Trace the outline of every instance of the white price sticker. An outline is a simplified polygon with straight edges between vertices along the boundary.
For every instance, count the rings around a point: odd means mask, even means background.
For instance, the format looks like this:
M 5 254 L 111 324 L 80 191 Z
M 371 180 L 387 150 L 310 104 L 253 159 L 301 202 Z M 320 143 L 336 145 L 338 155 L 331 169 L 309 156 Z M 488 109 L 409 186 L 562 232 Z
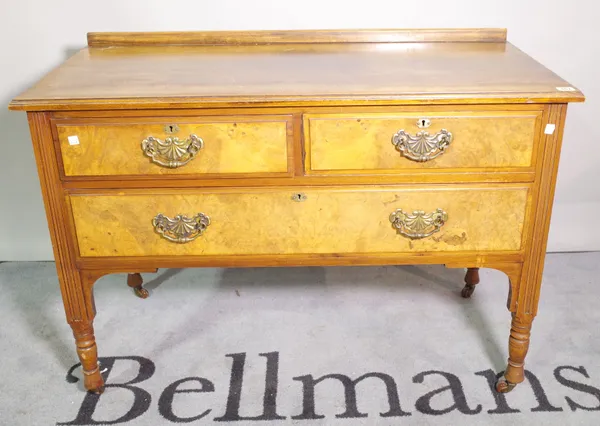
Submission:
M 555 124 L 547 124 L 545 128 L 545 129 L 544 133 L 548 135 L 552 135 L 554 133 L 555 129 Z
M 557 87 L 555 88 L 559 91 L 568 92 L 573 92 L 577 90 L 573 87 L 567 86 L 569 87 Z
M 68 136 L 68 141 L 70 145 L 79 145 L 80 142 L 79 141 L 78 136 L 74 135 L 76 136 Z

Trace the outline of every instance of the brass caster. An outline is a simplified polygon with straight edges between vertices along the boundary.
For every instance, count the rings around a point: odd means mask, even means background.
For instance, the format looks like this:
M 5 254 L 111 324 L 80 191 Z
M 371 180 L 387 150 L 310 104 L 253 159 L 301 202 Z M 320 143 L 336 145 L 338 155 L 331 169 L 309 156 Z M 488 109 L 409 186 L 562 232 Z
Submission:
M 140 298 L 145 299 L 149 297 L 149 293 L 147 289 L 143 288 L 142 283 L 143 285 L 143 280 L 142 276 L 138 273 L 128 274 L 127 281 L 127 285 L 133 289 L 135 295 Z
M 100 394 L 104 393 L 105 386 L 104 381 L 98 369 L 93 374 L 87 374 L 83 371 L 84 385 L 85 389 L 87 389 L 89 393 Z
M 500 393 L 507 393 L 511 391 L 516 387 L 515 383 L 508 382 L 504 376 L 501 376 L 496 383 L 496 391 Z
M 149 293 L 148 290 L 140 286 L 140 287 L 133 288 L 133 290 L 136 296 L 140 298 L 145 299 L 149 297 Z
M 95 389 L 91 389 L 87 391 L 90 393 L 91 393 L 95 394 L 100 395 L 104 392 L 105 388 L 105 386 L 103 385 Z
M 468 284 L 462 289 L 461 294 L 461 296 L 464 298 L 470 298 L 474 292 L 475 288 L 475 286 L 473 285 L 468 285 Z

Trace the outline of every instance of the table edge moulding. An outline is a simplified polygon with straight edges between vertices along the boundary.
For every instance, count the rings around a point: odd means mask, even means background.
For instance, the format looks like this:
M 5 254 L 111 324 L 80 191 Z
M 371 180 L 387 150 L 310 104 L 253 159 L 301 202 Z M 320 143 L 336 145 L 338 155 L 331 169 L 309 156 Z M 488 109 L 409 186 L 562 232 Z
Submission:
M 479 267 L 499 269 L 509 277 L 507 306 L 512 315 L 507 367 L 495 388 L 505 393 L 524 380 L 524 363 L 537 310 L 562 137 L 568 103 L 585 101 L 581 92 L 506 41 L 506 29 L 387 29 L 383 30 L 338 30 L 207 32 L 89 33 L 86 46 L 10 103 L 9 109 L 27 111 L 28 119 L 67 320 L 72 328 L 87 390 L 98 393 L 104 390 L 93 327 L 96 312 L 92 287 L 99 278 L 110 273 L 129 273 L 127 284 L 142 298 L 149 297 L 140 274 L 170 267 L 227 267 L 439 264 L 467 270 L 462 296 L 470 298 L 479 280 Z M 270 215 L 286 218 L 285 223 L 269 223 Z

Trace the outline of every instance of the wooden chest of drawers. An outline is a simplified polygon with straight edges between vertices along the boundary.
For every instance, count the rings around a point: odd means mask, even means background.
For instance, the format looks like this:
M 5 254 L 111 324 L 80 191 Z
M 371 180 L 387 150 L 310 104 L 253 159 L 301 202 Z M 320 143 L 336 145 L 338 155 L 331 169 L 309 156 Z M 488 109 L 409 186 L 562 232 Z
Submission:
M 27 110 L 68 323 L 72 325 L 88 391 L 103 391 L 92 324 L 95 314 L 92 286 L 98 278 L 108 273 L 129 272 L 128 284 L 146 298 L 140 274 L 163 267 L 412 264 L 440 264 L 468 268 L 463 296 L 469 297 L 478 281 L 478 267 L 502 269 L 509 277 L 508 307 L 513 316 L 507 368 L 496 389 L 506 393 L 522 380 L 531 324 L 537 309 L 549 222 L 567 102 L 584 100 L 580 92 L 506 42 L 504 30 L 413 30 L 209 33 L 88 33 L 88 46 L 11 103 L 11 109 Z

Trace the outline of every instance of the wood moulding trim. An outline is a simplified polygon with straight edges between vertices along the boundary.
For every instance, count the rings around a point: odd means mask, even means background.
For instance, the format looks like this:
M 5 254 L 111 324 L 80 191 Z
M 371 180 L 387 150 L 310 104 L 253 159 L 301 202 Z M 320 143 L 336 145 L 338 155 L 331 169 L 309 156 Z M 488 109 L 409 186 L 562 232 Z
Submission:
M 163 120 L 168 118 L 170 122 L 175 119 L 185 121 L 200 119 L 210 120 L 217 119 L 232 119 L 232 117 L 244 116 L 249 118 L 256 115 L 287 119 L 296 115 L 309 114 L 340 114 L 340 108 L 317 105 L 309 107 L 285 107 L 275 108 L 269 107 L 263 108 L 244 105 L 234 107 L 220 108 L 186 109 L 173 109 L 125 110 L 121 109 L 109 110 L 56 111 L 52 113 L 53 125 L 69 123 L 86 124 L 121 122 L 127 120 L 125 124 L 132 119 Z M 378 113 L 394 115 L 409 113 L 436 113 L 441 114 L 460 113 L 469 114 L 475 111 L 481 114 L 496 114 L 520 112 L 524 114 L 536 114 L 545 110 L 545 105 L 531 103 L 495 104 L 475 105 L 466 104 L 440 105 L 402 105 L 392 109 L 389 105 L 369 106 L 349 106 L 344 109 L 344 114 L 374 114 Z M 425 112 L 422 107 L 428 108 Z
M 180 187 L 193 188 L 198 188 L 232 186 L 238 187 L 287 186 L 317 186 L 341 184 L 363 184 L 368 185 L 387 184 L 425 184 L 432 183 L 451 184 L 474 183 L 529 183 L 534 181 L 535 173 L 529 167 L 523 170 L 513 169 L 504 170 L 456 169 L 435 171 L 419 170 L 413 173 L 408 170 L 385 174 L 371 173 L 323 176 L 315 175 L 301 175 L 302 159 L 299 154 L 297 162 L 294 158 L 294 164 L 296 176 L 290 176 L 286 173 L 267 177 L 263 174 L 193 175 L 184 175 L 162 176 L 154 178 L 150 175 L 88 176 L 63 176 L 63 185 L 65 189 L 122 188 L 176 188 Z
M 244 45 L 330 43 L 402 43 L 425 42 L 489 42 L 502 43 L 506 42 L 506 29 L 496 28 L 475 28 L 471 29 L 449 28 L 447 29 L 362 29 L 328 30 L 263 31 L 216 31 L 194 32 L 91 32 L 87 34 L 88 47 L 140 46 L 171 45 Z
M 531 223 L 531 228 L 529 242 L 525 248 L 526 254 L 526 261 L 524 265 L 523 276 L 524 285 L 519 288 L 518 303 L 516 311 L 520 317 L 533 319 L 537 313 L 547 244 L 547 240 L 550 224 L 561 147 L 567 108 L 567 105 L 551 105 L 548 110 L 548 117 L 547 122 L 556 124 L 557 131 L 550 135 L 544 135 L 543 151 L 539 154 L 544 157 L 539 166 L 540 170 L 534 190 L 536 210 Z
M 308 185 L 301 188 L 308 191 L 336 193 L 353 192 L 378 192 L 385 191 L 392 192 L 402 190 L 435 191 L 450 191 L 459 190 L 482 191 L 531 190 L 531 183 L 487 183 L 475 182 L 463 185 L 444 183 L 398 184 L 376 184 L 367 186 L 360 184 L 332 184 L 315 187 Z M 284 193 L 291 188 L 286 185 L 275 185 L 266 187 L 250 187 L 228 186 L 223 187 L 209 186 L 199 188 L 179 186 L 175 188 L 166 188 L 162 189 L 149 187 L 139 188 L 125 188 L 121 186 L 114 188 L 105 188 L 91 189 L 75 188 L 64 192 L 70 196 L 88 196 L 117 195 L 121 196 L 144 195 L 169 195 L 227 193 L 233 194 L 242 193 L 248 194 L 271 193 Z
M 38 172 L 54 254 L 55 261 L 68 323 L 79 321 L 89 321 L 95 317 L 95 309 L 93 305 L 86 302 L 91 300 L 79 271 L 75 265 L 74 248 L 71 243 L 74 239 L 70 233 L 68 209 L 64 191 L 61 187 L 52 139 L 50 124 L 50 115 L 46 113 L 28 113 L 28 117 Z
M 353 106 L 418 106 L 439 105 L 443 106 L 456 105 L 515 104 L 584 102 L 585 98 L 580 92 L 510 92 L 483 93 L 419 94 L 409 94 L 392 96 L 371 94 L 361 95 L 341 95 L 313 96 L 293 95 L 261 97 L 216 97 L 118 98 L 94 99 L 62 99 L 50 100 L 34 99 L 12 100 L 9 105 L 9 110 L 46 111 L 106 111 L 152 109 L 162 109 L 171 107 L 175 109 L 266 107 L 303 107 L 326 106 L 330 107 Z
M 512 251 L 502 252 L 463 252 L 459 253 L 439 252 L 404 253 L 348 253 L 269 255 L 225 255 L 203 256 L 166 256 L 132 257 L 112 257 L 78 258 L 76 262 L 78 267 L 84 270 L 101 270 L 107 273 L 113 270 L 117 272 L 152 270 L 158 268 L 215 267 L 252 267 L 315 266 L 344 266 L 438 264 L 450 264 L 467 265 L 475 267 L 485 267 L 490 264 L 522 263 L 524 259 L 524 253 Z

